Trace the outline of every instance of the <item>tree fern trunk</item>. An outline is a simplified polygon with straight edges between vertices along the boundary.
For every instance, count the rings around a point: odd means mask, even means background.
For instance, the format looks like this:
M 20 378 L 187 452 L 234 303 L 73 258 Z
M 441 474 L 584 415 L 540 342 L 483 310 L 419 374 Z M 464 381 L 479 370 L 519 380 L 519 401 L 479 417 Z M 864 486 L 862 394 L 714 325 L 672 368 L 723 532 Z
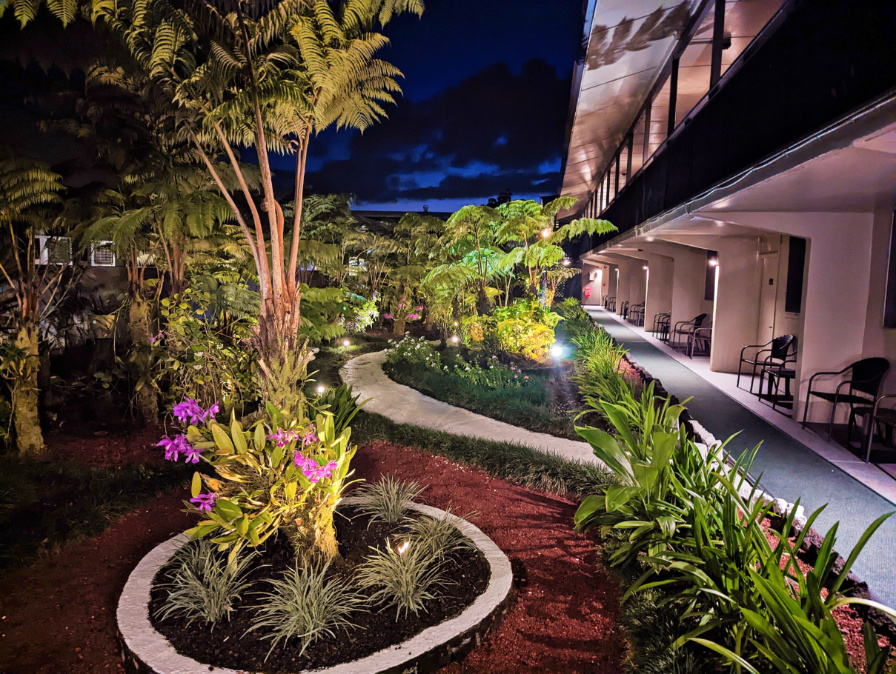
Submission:
M 19 329 L 16 339 L 16 346 L 26 352 L 26 358 L 21 373 L 14 383 L 13 396 L 13 414 L 17 445 L 20 456 L 30 458 L 38 458 L 45 454 L 45 445 L 39 421 L 39 395 L 38 376 L 39 366 L 38 333 L 37 326 L 31 323 L 26 323 Z
M 393 328 L 393 333 L 398 336 L 404 336 L 406 331 L 406 321 L 395 318 Z
M 139 295 L 131 302 L 128 309 L 128 315 L 129 333 L 134 350 L 147 350 L 151 349 L 152 328 L 151 323 L 151 304 Z M 158 422 L 159 412 L 158 397 L 154 386 L 149 383 L 150 373 L 142 373 L 143 384 L 135 394 L 135 403 L 139 416 L 144 423 L 150 424 Z

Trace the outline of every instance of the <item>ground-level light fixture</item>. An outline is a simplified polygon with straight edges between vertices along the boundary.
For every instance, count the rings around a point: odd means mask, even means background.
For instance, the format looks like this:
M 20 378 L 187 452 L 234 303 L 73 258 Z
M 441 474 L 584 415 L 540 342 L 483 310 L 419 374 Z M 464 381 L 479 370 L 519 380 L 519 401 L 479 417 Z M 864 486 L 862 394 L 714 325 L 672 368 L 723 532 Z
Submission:
M 455 327 L 458 327 L 459 326 L 459 322 L 455 320 L 453 324 L 454 324 Z
M 568 267 L 572 264 L 572 260 L 567 256 L 561 260 L 563 266 Z
M 553 358 L 563 358 L 566 352 L 566 347 L 558 343 L 554 343 L 550 348 L 550 353 Z
M 551 234 L 551 229 L 546 227 L 546 228 L 542 230 L 541 234 L 544 239 L 548 238 Z
M 350 340 L 346 338 L 347 339 L 342 340 L 342 343 L 343 347 L 349 347 L 351 344 Z
M 454 335 L 451 338 L 451 342 L 454 344 L 458 344 L 460 340 L 459 337 L 460 336 Z
M 326 386 L 322 384 L 318 384 L 317 388 L 316 386 L 316 391 L 318 395 L 322 395 L 324 394 L 326 390 Z
M 410 543 L 410 541 L 405 541 L 398 545 L 398 546 L 396 550 L 399 555 L 403 555 L 408 550 Z

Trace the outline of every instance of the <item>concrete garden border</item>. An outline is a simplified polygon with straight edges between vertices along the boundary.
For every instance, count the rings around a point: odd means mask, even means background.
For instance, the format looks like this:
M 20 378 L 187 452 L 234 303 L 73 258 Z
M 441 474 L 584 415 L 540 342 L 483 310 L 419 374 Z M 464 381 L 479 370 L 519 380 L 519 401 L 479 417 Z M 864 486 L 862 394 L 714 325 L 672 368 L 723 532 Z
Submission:
M 490 568 L 490 578 L 485 592 L 458 615 L 426 629 L 406 641 L 381 650 L 363 658 L 322 669 L 313 670 L 314 674 L 370 674 L 392 672 L 420 673 L 434 671 L 465 655 L 481 642 L 482 637 L 499 622 L 509 607 L 512 585 L 512 573 L 510 561 L 491 539 L 474 525 L 454 515 L 430 506 L 415 503 L 410 506 L 421 514 L 437 517 L 447 517 L 472 541 L 484 556 Z M 182 533 L 158 545 L 144 557 L 130 575 L 119 600 L 116 617 L 125 671 L 142 674 L 194 674 L 200 672 L 219 674 L 248 674 L 234 670 L 206 665 L 178 653 L 167 639 L 153 628 L 149 616 L 150 594 L 153 580 L 158 571 L 188 539 Z M 342 502 L 346 505 L 357 503 L 358 497 L 348 497 Z

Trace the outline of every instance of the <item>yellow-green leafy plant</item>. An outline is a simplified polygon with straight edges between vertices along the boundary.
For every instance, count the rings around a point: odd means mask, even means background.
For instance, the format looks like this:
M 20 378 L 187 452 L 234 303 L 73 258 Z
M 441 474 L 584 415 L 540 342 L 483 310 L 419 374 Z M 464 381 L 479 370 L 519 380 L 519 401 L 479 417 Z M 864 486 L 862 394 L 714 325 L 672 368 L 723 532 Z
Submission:
M 205 409 L 189 398 L 174 407 L 174 416 L 187 426 L 186 431 L 172 438 L 166 437 L 160 443 L 167 459 L 177 461 L 182 453 L 187 463 L 207 462 L 214 470 L 217 478 L 198 472 L 194 474 L 188 507 L 204 517 L 200 522 L 186 532 L 192 539 L 212 536 L 211 541 L 234 556 L 245 546 L 257 547 L 279 530 L 293 543 L 298 557 L 306 560 L 317 557 L 329 560 L 339 555 L 333 518 L 335 509 L 341 500 L 356 447 L 350 445 L 350 427 L 343 428 L 337 435 L 332 414 L 326 411 L 317 414 L 313 420 L 302 414 L 289 418 L 268 403 L 266 416 L 245 429 L 232 413 L 229 425 L 225 426 L 214 420 L 218 405 Z

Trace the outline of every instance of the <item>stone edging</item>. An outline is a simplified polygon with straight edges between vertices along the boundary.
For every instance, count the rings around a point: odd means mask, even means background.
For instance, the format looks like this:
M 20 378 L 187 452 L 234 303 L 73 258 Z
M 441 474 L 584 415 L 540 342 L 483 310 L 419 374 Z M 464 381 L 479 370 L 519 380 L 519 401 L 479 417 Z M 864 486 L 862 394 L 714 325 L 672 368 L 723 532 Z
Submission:
M 422 673 L 434 671 L 465 655 L 481 642 L 482 637 L 503 618 L 511 603 L 512 571 L 509 559 L 478 527 L 454 515 L 430 506 L 415 503 L 410 506 L 425 515 L 449 518 L 465 536 L 472 540 L 485 557 L 490 567 L 491 574 L 486 591 L 458 615 L 426 629 L 405 642 L 388 647 L 363 658 L 324 669 L 313 670 L 313 674 L 372 674 L 382 672 Z M 210 672 L 214 674 L 248 674 L 230 669 L 206 665 L 179 654 L 165 638 L 152 627 L 148 613 L 152 582 L 158 570 L 188 539 L 181 534 L 158 545 L 144 557 L 130 575 L 119 600 L 116 617 L 125 671 L 143 674 L 193 674 L 199 672 Z M 342 501 L 346 505 L 352 505 L 359 498 L 350 496 Z

